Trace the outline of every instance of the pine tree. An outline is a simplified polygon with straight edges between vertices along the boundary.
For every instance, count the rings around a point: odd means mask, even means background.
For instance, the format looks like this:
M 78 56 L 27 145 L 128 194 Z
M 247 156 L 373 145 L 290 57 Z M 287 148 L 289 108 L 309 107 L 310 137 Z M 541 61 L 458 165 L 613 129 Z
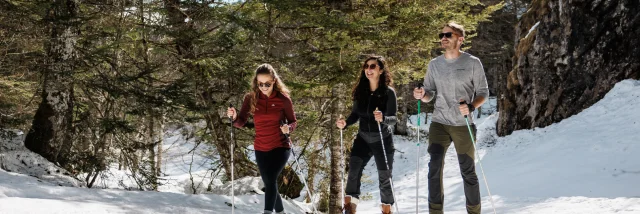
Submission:
M 33 120 L 33 124 L 26 137 L 25 142 L 26 147 L 53 162 L 58 163 L 66 168 L 70 168 L 70 161 L 72 137 L 73 84 L 74 80 L 73 76 L 78 55 L 75 47 L 77 42 L 79 33 L 78 6 L 74 0 L 57 0 L 50 3 L 47 20 L 51 21 L 49 27 L 51 37 L 46 44 L 47 50 L 47 65 L 42 71 L 44 81 L 42 95 L 42 100 Z

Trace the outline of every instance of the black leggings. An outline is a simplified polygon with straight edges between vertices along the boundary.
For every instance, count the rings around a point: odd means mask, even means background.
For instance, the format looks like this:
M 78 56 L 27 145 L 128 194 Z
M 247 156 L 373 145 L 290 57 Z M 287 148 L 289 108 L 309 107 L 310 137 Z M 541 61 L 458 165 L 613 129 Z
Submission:
M 280 212 L 284 210 L 283 204 L 280 196 L 278 191 L 277 180 L 278 176 L 282 171 L 286 164 L 289 158 L 290 154 L 290 149 L 281 147 L 270 150 L 269 152 L 255 151 L 256 159 L 257 164 L 263 181 L 265 185 L 265 202 L 264 211 L 272 211 L 275 209 L 276 212 Z

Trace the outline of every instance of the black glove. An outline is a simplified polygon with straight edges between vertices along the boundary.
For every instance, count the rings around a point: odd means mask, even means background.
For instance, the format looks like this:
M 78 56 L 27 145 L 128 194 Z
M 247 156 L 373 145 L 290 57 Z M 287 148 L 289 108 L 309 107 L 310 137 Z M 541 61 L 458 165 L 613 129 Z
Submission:
M 469 104 L 465 101 L 463 102 L 458 103 L 461 105 L 464 104 L 466 104 L 469 110 L 469 113 L 471 113 L 475 110 L 475 106 L 474 106 L 471 104 Z
M 475 107 L 471 104 L 467 104 L 469 111 L 469 113 L 472 113 L 475 109 Z

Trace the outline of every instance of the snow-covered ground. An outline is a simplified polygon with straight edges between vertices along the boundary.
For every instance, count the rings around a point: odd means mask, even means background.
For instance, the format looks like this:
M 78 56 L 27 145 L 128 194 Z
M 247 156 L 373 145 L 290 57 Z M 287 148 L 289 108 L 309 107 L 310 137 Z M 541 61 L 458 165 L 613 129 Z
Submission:
M 517 131 L 507 137 L 498 137 L 495 133 L 497 114 L 486 117 L 476 121 L 478 125 L 478 151 L 495 205 L 497 213 L 585 214 L 620 213 L 636 214 L 640 213 L 640 143 L 640 113 L 635 106 L 640 97 L 640 81 L 626 80 L 617 84 L 602 100 L 578 114 L 548 127 Z M 394 182 L 400 213 L 416 213 L 416 141 L 408 141 L 402 137 L 395 137 L 396 153 L 395 157 L 397 161 L 394 165 Z M 454 147 L 450 146 L 446 157 L 444 174 L 445 208 L 446 213 L 455 214 L 466 213 L 462 179 L 460 174 Z M 361 213 L 379 213 L 379 195 L 377 180 L 377 174 L 372 160 L 364 171 L 372 182 L 363 182 L 362 194 L 370 194 L 371 199 L 362 201 L 358 208 Z M 422 142 L 420 150 L 420 181 L 418 201 L 419 213 L 428 213 L 427 184 L 426 179 L 429 157 L 426 151 L 426 143 Z M 483 213 L 494 213 L 478 163 L 476 165 L 481 187 Z
M 618 84 L 598 103 L 578 114 L 548 127 L 517 131 L 506 137 L 495 136 L 496 114 L 488 115 L 476 121 L 478 125 L 478 159 L 483 164 L 486 177 L 490 186 L 497 213 L 552 213 L 556 214 L 591 213 L 640 213 L 640 189 L 637 184 L 640 180 L 640 145 L 637 141 L 640 137 L 640 114 L 634 101 L 640 99 L 640 81 L 626 80 Z M 13 166 L 10 173 L 0 169 L 0 213 L 230 213 L 230 197 L 220 193 L 228 189 L 210 169 L 213 162 L 206 146 L 200 145 L 194 150 L 195 142 L 193 138 L 187 139 L 176 130 L 165 133 L 163 172 L 167 174 L 161 178 L 164 182 L 157 192 L 130 191 L 118 189 L 89 189 L 75 186 L 84 186 L 61 175 L 50 176 L 47 172 L 56 171 L 56 167 L 44 162 L 18 146 L 23 136 L 1 143 L 15 146 L 1 150 L 2 164 Z M 429 157 L 426 151 L 426 138 L 421 136 L 420 154 L 416 154 L 417 148 L 415 138 L 394 137 L 396 152 L 394 168 L 394 184 L 401 213 L 416 213 L 416 177 L 419 171 L 420 183 L 418 201 L 419 213 L 428 213 L 426 176 Z M 445 209 L 447 213 L 465 213 L 463 187 L 453 145 L 447 153 L 444 173 Z M 261 213 L 264 196 L 257 193 L 260 187 L 255 178 L 244 178 L 237 186 L 244 188 L 236 199 L 236 214 Z M 359 213 L 379 213 L 379 192 L 373 159 L 365 170 L 365 180 L 362 186 L 362 202 L 358 207 Z M 125 171 L 111 169 L 110 175 L 122 175 L 99 181 L 100 187 L 117 188 L 134 184 L 126 181 Z M 477 165 L 483 199 L 483 213 L 492 213 L 492 207 L 480 169 Z M 286 212 L 299 213 L 309 209 L 308 205 L 292 200 L 286 200 L 285 205 Z M 201 185 L 197 192 L 209 194 L 190 194 L 190 174 L 194 176 L 195 183 Z M 483 112 L 492 112 L 496 103 L 494 98 L 484 106 Z M 44 166 L 41 173 L 33 173 L 28 167 L 34 164 Z M 15 158 L 18 149 L 21 157 L 28 156 L 26 164 Z M 207 192 L 206 187 L 209 183 L 219 191 Z M 416 170 L 416 161 L 419 157 L 421 169 Z M 421 125 L 422 129 L 427 129 L 428 125 Z M 425 122 L 423 113 L 421 123 Z M 410 119 L 416 121 L 415 116 Z
M 162 192 L 187 193 L 189 194 L 205 192 L 209 184 L 213 186 L 222 185 L 221 176 L 225 173 L 211 169 L 221 169 L 214 166 L 214 155 L 211 154 L 212 147 L 197 140 L 193 133 L 193 127 L 187 126 L 182 127 L 171 127 L 164 133 L 162 166 L 161 168 L 162 176 L 159 177 L 160 184 L 158 190 Z M 130 178 L 131 172 L 128 170 L 118 170 L 118 166 L 114 163 L 108 171 L 103 173 L 106 176 L 99 176 L 95 184 L 98 188 L 121 189 L 138 189 L 136 182 Z
M 24 175 L 0 170 L 0 213 L 6 214 L 21 213 L 41 213 L 51 214 L 56 213 L 63 214 L 76 213 L 80 214 L 95 213 L 193 213 L 229 213 L 231 208 L 224 203 L 230 201 L 230 197 L 212 194 L 202 194 L 196 195 L 177 193 L 146 191 L 148 192 L 105 189 L 94 189 L 65 187 L 59 186 Z M 236 198 L 236 213 L 258 213 L 262 208 L 263 195 L 242 195 Z M 286 201 L 285 210 L 300 210 L 297 204 Z
M 0 168 L 9 171 L 31 176 L 41 181 L 49 182 L 61 186 L 82 187 L 87 186 L 85 182 L 68 176 L 70 173 L 50 162 L 41 156 L 28 150 L 24 145 L 23 140 L 24 135 L 21 131 L 13 130 L 9 130 L 16 134 L 16 136 L 6 136 L 7 139 L 4 143 L 0 137 Z M 3 186 L 2 181 L 0 181 L 0 187 Z M 2 209 L 0 209 L 0 213 L 2 213 Z
M 66 172 L 40 156 L 27 150 L 23 145 L 24 134 L 18 132 L 18 136 L 0 142 L 3 147 L 0 151 L 0 163 L 6 171 L 0 168 L 0 214 L 45 213 L 58 213 L 62 214 L 73 213 L 137 213 L 187 213 L 192 214 L 203 213 L 231 213 L 231 208 L 228 203 L 232 198 L 227 195 L 231 189 L 229 184 L 222 184 L 221 177 L 224 172 L 217 173 L 209 154 L 210 147 L 199 143 L 184 132 L 189 132 L 188 128 L 172 129 L 165 133 L 163 164 L 163 174 L 159 191 L 129 191 L 124 189 L 137 189 L 135 182 L 127 176 L 130 172 L 126 170 L 118 170 L 118 165 L 112 165 L 110 170 L 98 178 L 93 189 L 87 189 L 85 183 L 65 175 Z M 237 178 L 235 183 L 236 205 L 236 214 L 261 213 L 264 197 L 261 190 L 263 186 L 260 177 Z M 308 210 L 308 205 L 294 200 L 284 201 L 285 210 L 301 213 Z M 206 190 L 210 182 L 212 191 Z M 79 186 L 84 188 L 70 187 L 66 186 Z M 194 189 L 198 194 L 194 195 Z

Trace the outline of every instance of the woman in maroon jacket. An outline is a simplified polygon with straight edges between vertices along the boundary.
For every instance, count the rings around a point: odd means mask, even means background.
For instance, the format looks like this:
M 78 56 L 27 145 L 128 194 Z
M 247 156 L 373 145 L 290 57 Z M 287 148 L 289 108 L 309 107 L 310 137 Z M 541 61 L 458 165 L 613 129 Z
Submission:
M 252 82 L 251 91 L 245 95 L 242 107 L 238 114 L 235 108 L 228 108 L 227 115 L 234 120 L 233 126 L 240 128 L 244 126 L 250 114 L 253 114 L 255 129 L 255 136 L 254 145 L 256 160 L 262 179 L 265 185 L 265 200 L 264 213 L 271 213 L 275 210 L 278 213 L 284 213 L 284 208 L 278 190 L 277 183 L 277 179 L 287 162 L 290 155 L 289 138 L 284 136 L 295 129 L 297 122 L 294 112 L 292 102 L 289 96 L 289 91 L 280 78 L 272 66 L 268 64 L 262 64 L 257 69 Z M 280 125 L 282 121 L 285 125 Z

